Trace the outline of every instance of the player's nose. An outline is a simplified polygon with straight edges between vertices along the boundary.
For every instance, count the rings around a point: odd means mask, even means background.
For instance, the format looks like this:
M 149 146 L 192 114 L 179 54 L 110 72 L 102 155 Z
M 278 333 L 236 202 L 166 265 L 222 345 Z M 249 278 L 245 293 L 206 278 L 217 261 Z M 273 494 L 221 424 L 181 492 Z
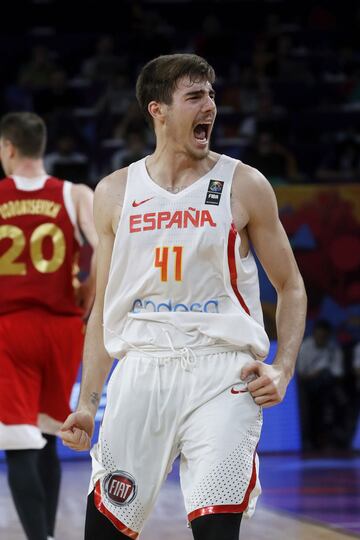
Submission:
M 216 111 L 216 105 L 214 99 L 209 95 L 207 95 L 204 99 L 202 108 L 204 112 L 211 112 Z

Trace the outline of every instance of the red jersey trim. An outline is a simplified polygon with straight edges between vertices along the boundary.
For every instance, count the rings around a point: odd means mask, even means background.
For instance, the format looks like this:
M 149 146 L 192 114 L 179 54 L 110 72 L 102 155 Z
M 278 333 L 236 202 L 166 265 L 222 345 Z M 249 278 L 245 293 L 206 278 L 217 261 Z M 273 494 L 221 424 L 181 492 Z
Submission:
M 132 539 L 136 539 L 139 535 L 139 533 L 134 531 L 129 528 L 124 524 L 109 511 L 105 506 L 102 501 L 101 493 L 100 480 L 98 480 L 95 485 L 94 492 L 94 502 L 97 509 L 112 522 L 115 527 L 122 533 Z
M 234 224 L 232 222 L 228 237 L 228 247 L 227 251 L 228 255 L 228 261 L 230 276 L 230 280 L 232 288 L 240 304 L 246 313 L 250 316 L 250 311 L 238 289 L 237 282 L 237 274 L 235 254 L 235 244 L 237 235 L 237 231 Z
M 252 492 L 256 484 L 257 477 L 256 466 L 255 462 L 256 450 L 254 453 L 253 462 L 252 473 L 249 484 L 247 489 L 243 500 L 240 504 L 230 505 L 217 505 L 200 508 L 195 510 L 188 514 L 188 521 L 190 522 L 195 519 L 202 516 L 211 514 L 232 513 L 242 513 L 247 509 L 251 492 Z

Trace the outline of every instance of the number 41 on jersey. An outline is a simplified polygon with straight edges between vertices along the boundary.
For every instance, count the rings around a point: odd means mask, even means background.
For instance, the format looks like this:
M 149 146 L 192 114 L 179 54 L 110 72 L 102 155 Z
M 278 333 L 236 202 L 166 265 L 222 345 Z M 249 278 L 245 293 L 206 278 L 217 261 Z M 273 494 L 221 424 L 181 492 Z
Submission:
M 155 268 L 159 268 L 161 271 L 161 281 L 166 282 L 169 278 L 169 265 L 174 265 L 173 267 L 174 277 L 175 281 L 182 281 L 182 260 L 183 246 L 173 246 L 172 248 L 168 247 L 155 247 L 155 259 L 154 264 Z

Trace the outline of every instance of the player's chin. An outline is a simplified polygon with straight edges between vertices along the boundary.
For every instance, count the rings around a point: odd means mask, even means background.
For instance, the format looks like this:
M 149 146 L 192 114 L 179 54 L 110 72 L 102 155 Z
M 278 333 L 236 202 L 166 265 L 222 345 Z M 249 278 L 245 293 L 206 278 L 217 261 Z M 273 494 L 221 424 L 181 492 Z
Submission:
M 194 158 L 200 160 L 206 158 L 208 155 L 210 150 L 209 146 L 209 142 L 205 145 L 201 145 L 197 144 L 192 145 L 191 149 L 191 153 Z

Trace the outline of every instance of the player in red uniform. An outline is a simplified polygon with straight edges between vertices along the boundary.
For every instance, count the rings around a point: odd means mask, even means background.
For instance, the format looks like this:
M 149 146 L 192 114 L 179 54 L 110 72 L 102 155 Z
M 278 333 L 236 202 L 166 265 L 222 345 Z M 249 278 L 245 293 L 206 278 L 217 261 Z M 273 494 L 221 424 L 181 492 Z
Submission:
M 78 370 L 83 348 L 84 321 L 91 307 L 94 295 L 94 263 L 93 259 L 87 280 L 81 283 L 77 279 L 79 253 L 83 234 L 93 249 L 97 242 L 92 217 L 93 192 L 88 186 L 60 180 L 47 175 L 43 163 L 43 155 L 46 143 L 46 128 L 43 120 L 34 113 L 7 113 L 0 122 L 0 157 L 6 176 L 0 184 L 0 449 L 5 449 L 10 489 L 24 530 L 29 540 L 44 540 L 53 537 L 61 471 L 56 449 L 56 433 L 69 412 L 69 398 Z

